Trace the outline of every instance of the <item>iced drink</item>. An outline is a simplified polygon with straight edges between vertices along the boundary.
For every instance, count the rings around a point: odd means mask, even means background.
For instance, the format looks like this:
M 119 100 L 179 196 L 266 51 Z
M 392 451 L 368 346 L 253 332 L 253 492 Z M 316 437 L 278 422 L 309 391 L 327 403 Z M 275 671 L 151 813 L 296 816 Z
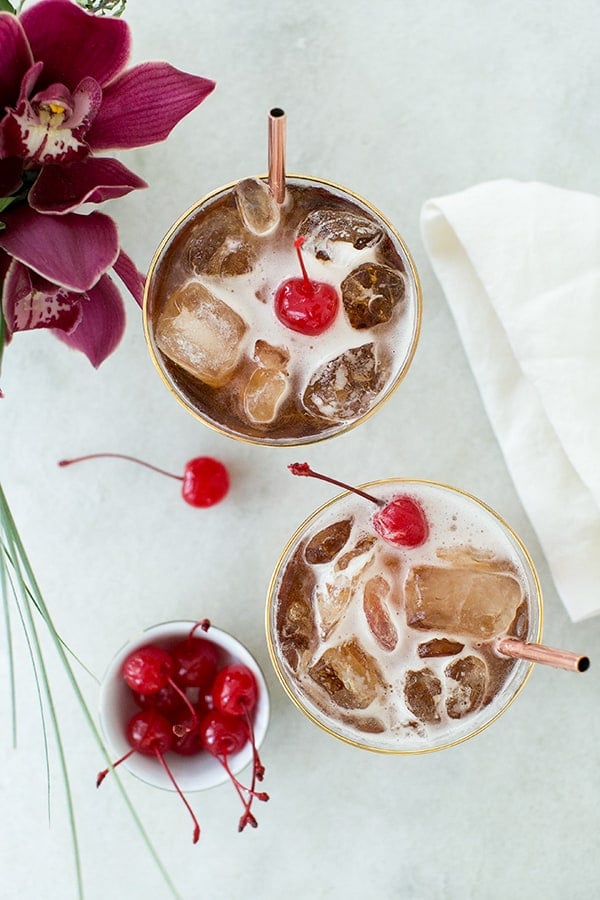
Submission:
M 330 436 L 361 422 L 387 398 L 407 370 L 415 350 L 420 326 L 420 286 L 410 254 L 397 232 L 370 204 L 341 188 L 315 179 L 287 176 L 284 203 L 277 203 L 265 179 L 249 178 L 219 190 L 199 202 L 174 225 L 155 254 L 147 283 L 144 311 L 146 332 L 151 354 L 164 381 L 186 407 L 206 423 L 231 436 L 263 444 L 301 444 Z M 325 311 L 328 319 L 323 325 L 320 294 L 310 291 L 289 304 L 279 290 L 288 280 L 300 280 L 302 263 L 310 284 L 324 285 L 333 306 Z
M 529 641 L 539 641 L 541 622 L 541 594 L 535 570 L 523 545 L 498 515 L 474 497 L 444 485 L 428 482 L 395 480 L 369 484 L 369 493 L 384 500 L 407 496 L 423 511 L 427 525 L 426 538 L 417 546 L 397 546 L 383 539 L 373 526 L 373 504 L 347 493 L 323 506 L 299 528 L 284 551 L 271 582 L 267 607 L 267 632 L 272 661 L 288 695 L 312 720 L 343 740 L 365 748 L 391 752 L 420 752 L 445 747 L 470 737 L 495 719 L 516 696 L 530 671 L 531 663 L 500 656 L 495 643 L 506 635 Z

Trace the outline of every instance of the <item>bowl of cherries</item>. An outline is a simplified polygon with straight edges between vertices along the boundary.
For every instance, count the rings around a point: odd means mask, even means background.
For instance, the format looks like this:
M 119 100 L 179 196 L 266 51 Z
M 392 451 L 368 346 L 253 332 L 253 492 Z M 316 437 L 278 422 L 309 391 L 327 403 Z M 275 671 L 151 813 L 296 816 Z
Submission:
M 150 785 L 178 792 L 194 822 L 193 840 L 199 840 L 199 825 L 185 793 L 207 789 L 230 780 L 242 803 L 242 812 L 238 825 L 240 832 L 247 824 L 256 827 L 257 822 L 252 810 L 253 802 L 269 799 L 262 786 L 265 769 L 258 753 L 269 721 L 269 698 L 266 684 L 258 664 L 246 648 L 234 637 L 204 621 L 200 622 L 176 621 L 153 626 L 119 651 L 108 668 L 100 689 L 100 721 L 106 740 L 115 756 L 112 767 L 122 764 L 133 774 Z M 98 773 L 98 787 L 110 771 L 110 767 Z M 249 774 L 244 783 L 236 776 L 248 766 Z

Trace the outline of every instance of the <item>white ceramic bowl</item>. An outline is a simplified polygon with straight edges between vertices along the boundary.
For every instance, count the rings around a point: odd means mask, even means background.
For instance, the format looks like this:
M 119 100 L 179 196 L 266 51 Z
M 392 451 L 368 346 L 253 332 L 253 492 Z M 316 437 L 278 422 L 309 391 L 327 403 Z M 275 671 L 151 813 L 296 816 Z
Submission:
M 176 621 L 156 625 L 147 629 L 136 639 L 122 647 L 111 662 L 101 684 L 99 707 L 100 723 L 109 748 L 116 760 L 131 749 L 126 736 L 126 727 L 129 720 L 139 709 L 121 673 L 123 663 L 131 652 L 147 644 L 154 643 L 168 650 L 174 645 L 187 637 L 195 622 L 191 621 Z M 220 648 L 221 658 L 219 667 L 235 663 L 246 665 L 254 674 L 258 687 L 258 702 L 255 710 L 253 723 L 256 744 L 259 748 L 267 730 L 270 708 L 268 692 L 264 677 L 256 661 L 246 648 L 233 636 L 211 625 L 207 633 L 198 631 L 196 636 L 205 638 Z M 206 751 L 192 756 L 182 756 L 169 751 L 164 757 L 181 789 L 186 792 L 204 790 L 227 781 L 228 776 L 220 762 Z M 175 790 L 157 758 L 136 752 L 121 764 L 138 778 L 151 785 L 169 790 Z M 233 773 L 238 773 L 252 761 L 252 746 L 248 742 L 242 750 L 228 759 Z

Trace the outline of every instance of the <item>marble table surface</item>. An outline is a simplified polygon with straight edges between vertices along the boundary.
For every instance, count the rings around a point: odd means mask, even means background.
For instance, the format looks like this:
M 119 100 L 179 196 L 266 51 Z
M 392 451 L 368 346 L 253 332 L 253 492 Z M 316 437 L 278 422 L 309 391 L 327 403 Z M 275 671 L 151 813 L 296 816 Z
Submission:
M 535 536 L 512 485 L 445 301 L 421 243 L 418 216 L 424 200 L 503 176 L 600 193 L 600 70 L 597 63 L 600 15 L 596 0 L 423 3 L 389 0 L 163 2 L 128 0 L 126 17 L 133 30 L 133 60 L 160 59 L 218 81 L 216 91 L 161 144 L 121 155 L 150 187 L 106 206 L 119 224 L 121 243 L 143 269 L 168 226 L 195 200 L 214 187 L 266 169 L 267 110 L 280 105 L 288 113 L 288 170 L 327 177 L 369 198 L 402 232 L 415 257 L 425 294 L 422 335 L 413 365 L 401 388 L 374 418 L 343 436 L 297 451 L 243 445 L 214 433 L 188 415 L 165 390 L 146 351 L 139 311 L 131 300 L 123 343 L 98 371 L 43 332 L 19 335 L 5 353 L 2 376 L 0 477 L 57 630 L 97 678 L 122 643 L 158 621 L 205 617 L 244 640 L 262 665 L 271 691 L 272 717 L 264 748 L 270 803 L 261 808 L 259 829 L 237 835 L 238 801 L 228 784 L 192 798 L 204 831 L 194 848 L 185 814 L 174 796 L 152 789 L 123 772 L 123 782 L 184 900 L 377 897 L 383 900 L 494 900 L 510 894 L 529 899 L 600 896 L 600 715 L 600 617 L 573 626 L 559 600 Z M 593 665 L 584 676 L 538 667 L 511 710 L 478 738 L 441 753 L 405 758 L 369 754 L 336 741 L 310 723 L 289 703 L 270 666 L 264 632 L 264 602 L 269 579 L 286 538 L 313 508 L 333 494 L 325 484 L 291 479 L 285 466 L 298 457 L 353 483 L 394 475 L 433 479 L 458 485 L 482 498 L 509 521 L 527 544 L 538 568 L 545 599 L 545 643 L 589 653 Z M 0 633 L 1 754 L 0 898 L 67 898 L 77 896 L 66 812 L 54 740 L 50 742 L 50 822 L 40 714 L 27 648 L 14 618 L 19 743 L 12 747 L 6 645 Z M 86 897 L 137 900 L 170 896 L 113 783 L 96 792 L 94 775 L 103 764 L 59 664 L 46 647 L 73 791 Z M 216 455 L 231 469 L 232 489 L 226 502 L 206 512 L 181 503 L 173 483 L 123 462 L 59 470 L 58 458 L 101 450 L 137 454 L 166 468 L 179 469 L 192 455 Z M 95 714 L 98 690 L 95 679 L 75 665 L 80 686 Z

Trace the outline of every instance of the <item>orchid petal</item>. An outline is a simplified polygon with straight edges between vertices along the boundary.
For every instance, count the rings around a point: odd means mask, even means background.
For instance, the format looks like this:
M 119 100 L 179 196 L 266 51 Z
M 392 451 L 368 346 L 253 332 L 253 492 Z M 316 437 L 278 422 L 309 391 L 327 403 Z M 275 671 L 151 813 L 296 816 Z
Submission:
M 165 139 L 179 120 L 199 105 L 214 88 L 216 83 L 202 77 L 184 73 L 165 62 L 147 62 L 134 67 L 123 73 L 113 82 L 104 89 L 102 105 L 85 139 L 93 150 L 126 149 L 148 145 Z
M 22 78 L 33 62 L 33 58 L 26 35 L 18 18 L 14 14 L 2 12 L 0 16 L 0 109 L 13 104 L 18 96 Z
M 9 158 L 5 159 L 0 159 L 0 198 L 5 198 L 17 192 L 23 182 L 21 176 L 23 165 L 22 160 L 17 158 Z
M 54 333 L 65 344 L 84 353 L 96 369 L 118 346 L 125 328 L 125 313 L 122 298 L 117 288 L 108 276 L 103 275 L 96 285 L 87 292 L 87 300 L 81 303 L 82 318 L 75 330 L 69 334 L 59 331 Z
M 145 275 L 138 270 L 133 261 L 122 249 L 113 267 L 116 273 L 139 305 L 142 306 L 145 283 Z
M 16 110 L 9 110 L 0 126 L 2 155 L 22 157 L 38 167 L 45 164 L 71 162 L 89 154 L 89 149 L 83 138 L 101 103 L 102 93 L 100 86 L 93 78 L 85 78 L 77 86 L 73 94 L 63 85 L 55 84 L 37 94 L 29 100 L 25 97 L 20 100 Z M 33 67 L 24 79 L 24 83 L 35 68 Z
M 147 187 L 146 183 L 115 159 L 90 157 L 82 161 L 77 161 L 69 165 L 46 165 L 42 170 L 29 194 L 29 205 L 38 212 L 61 214 L 68 213 L 84 202 L 98 203 L 123 196 L 134 190 Z
M 119 251 L 117 227 L 108 216 L 95 211 L 87 216 L 68 213 L 62 216 L 43 215 L 24 205 L 14 210 L 9 209 L 3 218 L 6 228 L 0 232 L 0 248 L 47 279 L 69 290 L 80 292 L 89 290 L 115 261 Z
M 73 294 L 41 278 L 14 259 L 4 280 L 3 293 L 3 308 L 8 329 L 11 333 L 42 328 L 60 329 L 68 333 L 76 328 L 81 318 L 81 294 Z
M 115 77 L 126 66 L 130 49 L 130 34 L 128 25 L 118 18 L 100 17 L 87 13 L 70 0 L 42 0 L 21 13 L 20 19 L 32 49 L 34 58 L 44 60 L 43 78 L 46 84 L 57 82 L 64 84 L 71 89 L 85 76 L 91 76 L 103 86 Z

